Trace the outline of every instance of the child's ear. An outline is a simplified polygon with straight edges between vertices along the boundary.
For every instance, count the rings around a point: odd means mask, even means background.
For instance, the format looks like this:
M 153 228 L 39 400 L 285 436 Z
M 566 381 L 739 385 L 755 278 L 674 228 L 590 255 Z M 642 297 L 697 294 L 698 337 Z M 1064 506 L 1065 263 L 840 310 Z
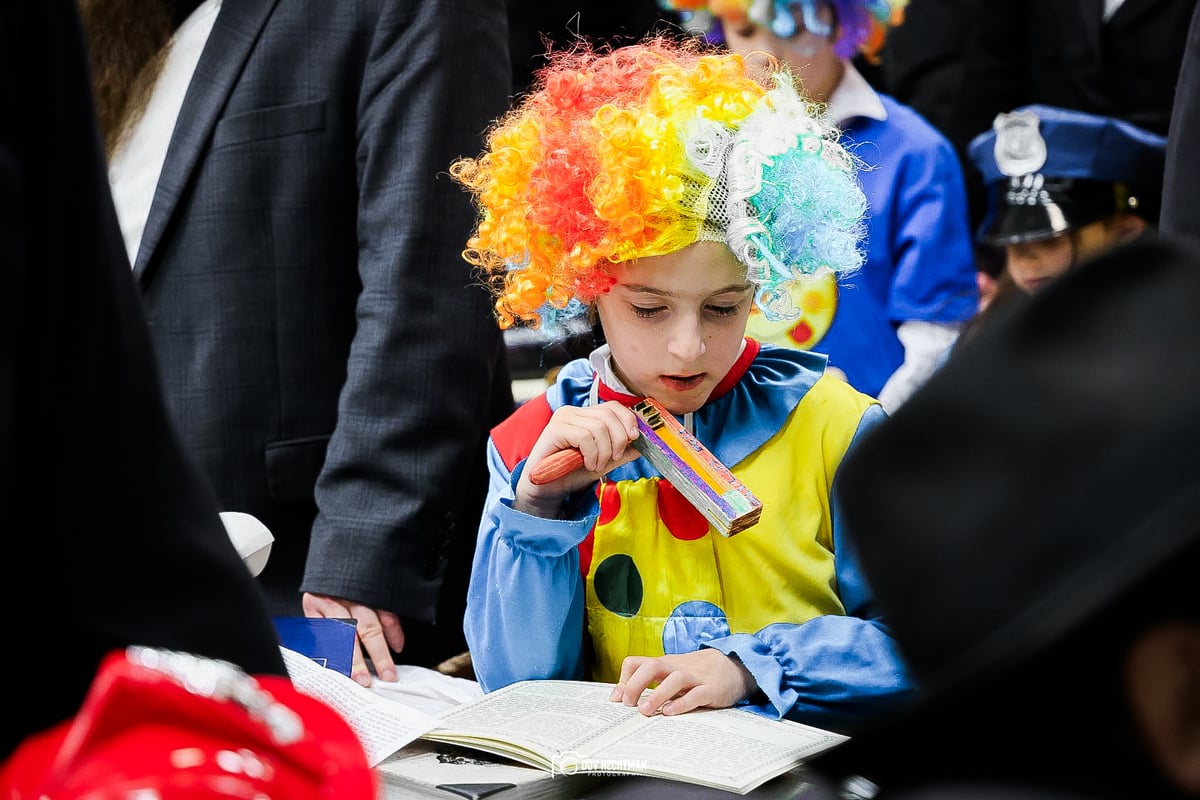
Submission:
M 1169 779 L 1190 794 L 1200 794 L 1200 625 L 1188 622 L 1170 622 L 1153 627 L 1134 642 L 1126 656 L 1125 671 L 1127 691 L 1133 718 L 1137 721 L 1149 753 Z
M 1134 214 L 1122 213 L 1116 216 L 1113 223 L 1113 229 L 1119 243 L 1125 243 L 1131 241 L 1143 232 L 1146 228 L 1148 223 L 1143 218 Z

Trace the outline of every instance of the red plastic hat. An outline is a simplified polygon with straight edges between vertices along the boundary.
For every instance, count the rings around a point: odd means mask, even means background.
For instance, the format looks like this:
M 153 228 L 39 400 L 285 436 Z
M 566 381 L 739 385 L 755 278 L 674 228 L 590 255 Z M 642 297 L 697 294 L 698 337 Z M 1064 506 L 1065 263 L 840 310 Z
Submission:
M 336 710 L 300 692 L 284 677 L 251 677 L 231 663 L 153 648 L 133 647 L 106 657 L 76 718 L 27 739 L 0 769 L 0 797 L 4 800 L 143 800 L 310 800 L 374 800 L 377 796 L 375 778 L 357 736 Z

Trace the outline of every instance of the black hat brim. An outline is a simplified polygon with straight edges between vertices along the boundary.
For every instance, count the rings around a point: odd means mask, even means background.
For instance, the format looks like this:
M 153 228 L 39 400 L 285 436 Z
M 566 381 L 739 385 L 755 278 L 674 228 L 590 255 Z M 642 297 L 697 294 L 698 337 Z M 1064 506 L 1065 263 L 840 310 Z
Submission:
M 978 240 L 983 244 L 1000 247 L 1046 240 L 1130 209 L 1128 189 L 1122 184 L 1108 182 L 1072 179 L 1055 179 L 1036 176 L 1035 187 L 1022 189 L 1015 185 L 1023 179 L 996 182 L 989 189 L 988 212 L 977 234 Z

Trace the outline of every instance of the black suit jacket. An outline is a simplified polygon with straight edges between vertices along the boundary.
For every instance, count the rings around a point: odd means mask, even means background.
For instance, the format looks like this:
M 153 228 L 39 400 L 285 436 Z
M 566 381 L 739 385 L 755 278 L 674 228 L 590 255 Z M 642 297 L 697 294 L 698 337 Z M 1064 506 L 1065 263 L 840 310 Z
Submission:
M 486 480 L 483 450 L 489 428 L 513 408 L 503 348 L 488 296 L 461 255 L 476 216 L 467 195 L 447 174 L 453 159 L 480 152 L 484 128 L 507 107 L 509 83 L 505 12 L 502 0 L 225 0 L 182 105 L 135 264 L 169 400 L 185 439 L 215 486 L 222 508 L 255 514 L 275 533 L 276 542 L 262 579 L 276 612 L 298 613 L 303 568 L 303 590 L 344 597 L 460 632 L 465 583 Z
M 86 59 L 74 0 L 0 3 L 0 171 L 0 500 L 6 515 L 0 582 L 9 601 L 0 682 L 10 692 L 0 719 L 0 760 L 25 736 L 75 714 L 102 657 L 113 649 L 140 642 L 230 660 L 255 673 L 285 674 L 274 633 L 252 578 L 229 541 L 209 487 L 181 448 L 164 405 L 150 343 L 113 210 L 91 101 Z M 18 693 L 38 684 L 36 701 L 17 702 Z
M 974 122 L 970 136 L 988 129 L 995 114 L 1032 102 L 1116 117 L 1165 136 L 1188 24 L 1197 0 L 1126 0 L 1107 22 L 1102 22 L 1103 0 L 1012 0 L 983 8 L 976 47 L 968 51 L 960 114 Z
M 975 136 L 990 129 L 996 115 L 1027 104 L 1038 103 L 1116 117 L 1163 135 L 1167 134 L 1188 24 L 1197 0 L 1126 0 L 1106 23 L 1101 19 L 1105 0 L 1006 0 L 996 3 L 962 0 L 912 0 L 906 11 L 906 23 L 891 34 L 884 60 L 888 89 L 929 118 L 951 141 L 962 158 L 971 195 L 973 224 L 982 220 L 984 196 L 977 172 L 966 157 L 966 147 Z
M 1168 138 L 1160 228 L 1164 236 L 1189 238 L 1194 244 L 1200 242 L 1200 157 L 1196 145 L 1200 132 L 1200 6 L 1198 6 L 1190 24 L 1187 41 L 1176 88 L 1175 101 Z

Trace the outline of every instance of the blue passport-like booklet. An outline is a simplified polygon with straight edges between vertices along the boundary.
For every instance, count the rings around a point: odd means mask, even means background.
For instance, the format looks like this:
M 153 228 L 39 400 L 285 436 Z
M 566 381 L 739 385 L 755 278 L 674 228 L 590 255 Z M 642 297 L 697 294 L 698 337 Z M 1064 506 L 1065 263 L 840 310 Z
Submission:
M 298 617 L 275 617 L 273 621 L 281 646 L 306 656 L 325 667 L 350 677 L 355 644 L 356 620 L 352 619 Z

